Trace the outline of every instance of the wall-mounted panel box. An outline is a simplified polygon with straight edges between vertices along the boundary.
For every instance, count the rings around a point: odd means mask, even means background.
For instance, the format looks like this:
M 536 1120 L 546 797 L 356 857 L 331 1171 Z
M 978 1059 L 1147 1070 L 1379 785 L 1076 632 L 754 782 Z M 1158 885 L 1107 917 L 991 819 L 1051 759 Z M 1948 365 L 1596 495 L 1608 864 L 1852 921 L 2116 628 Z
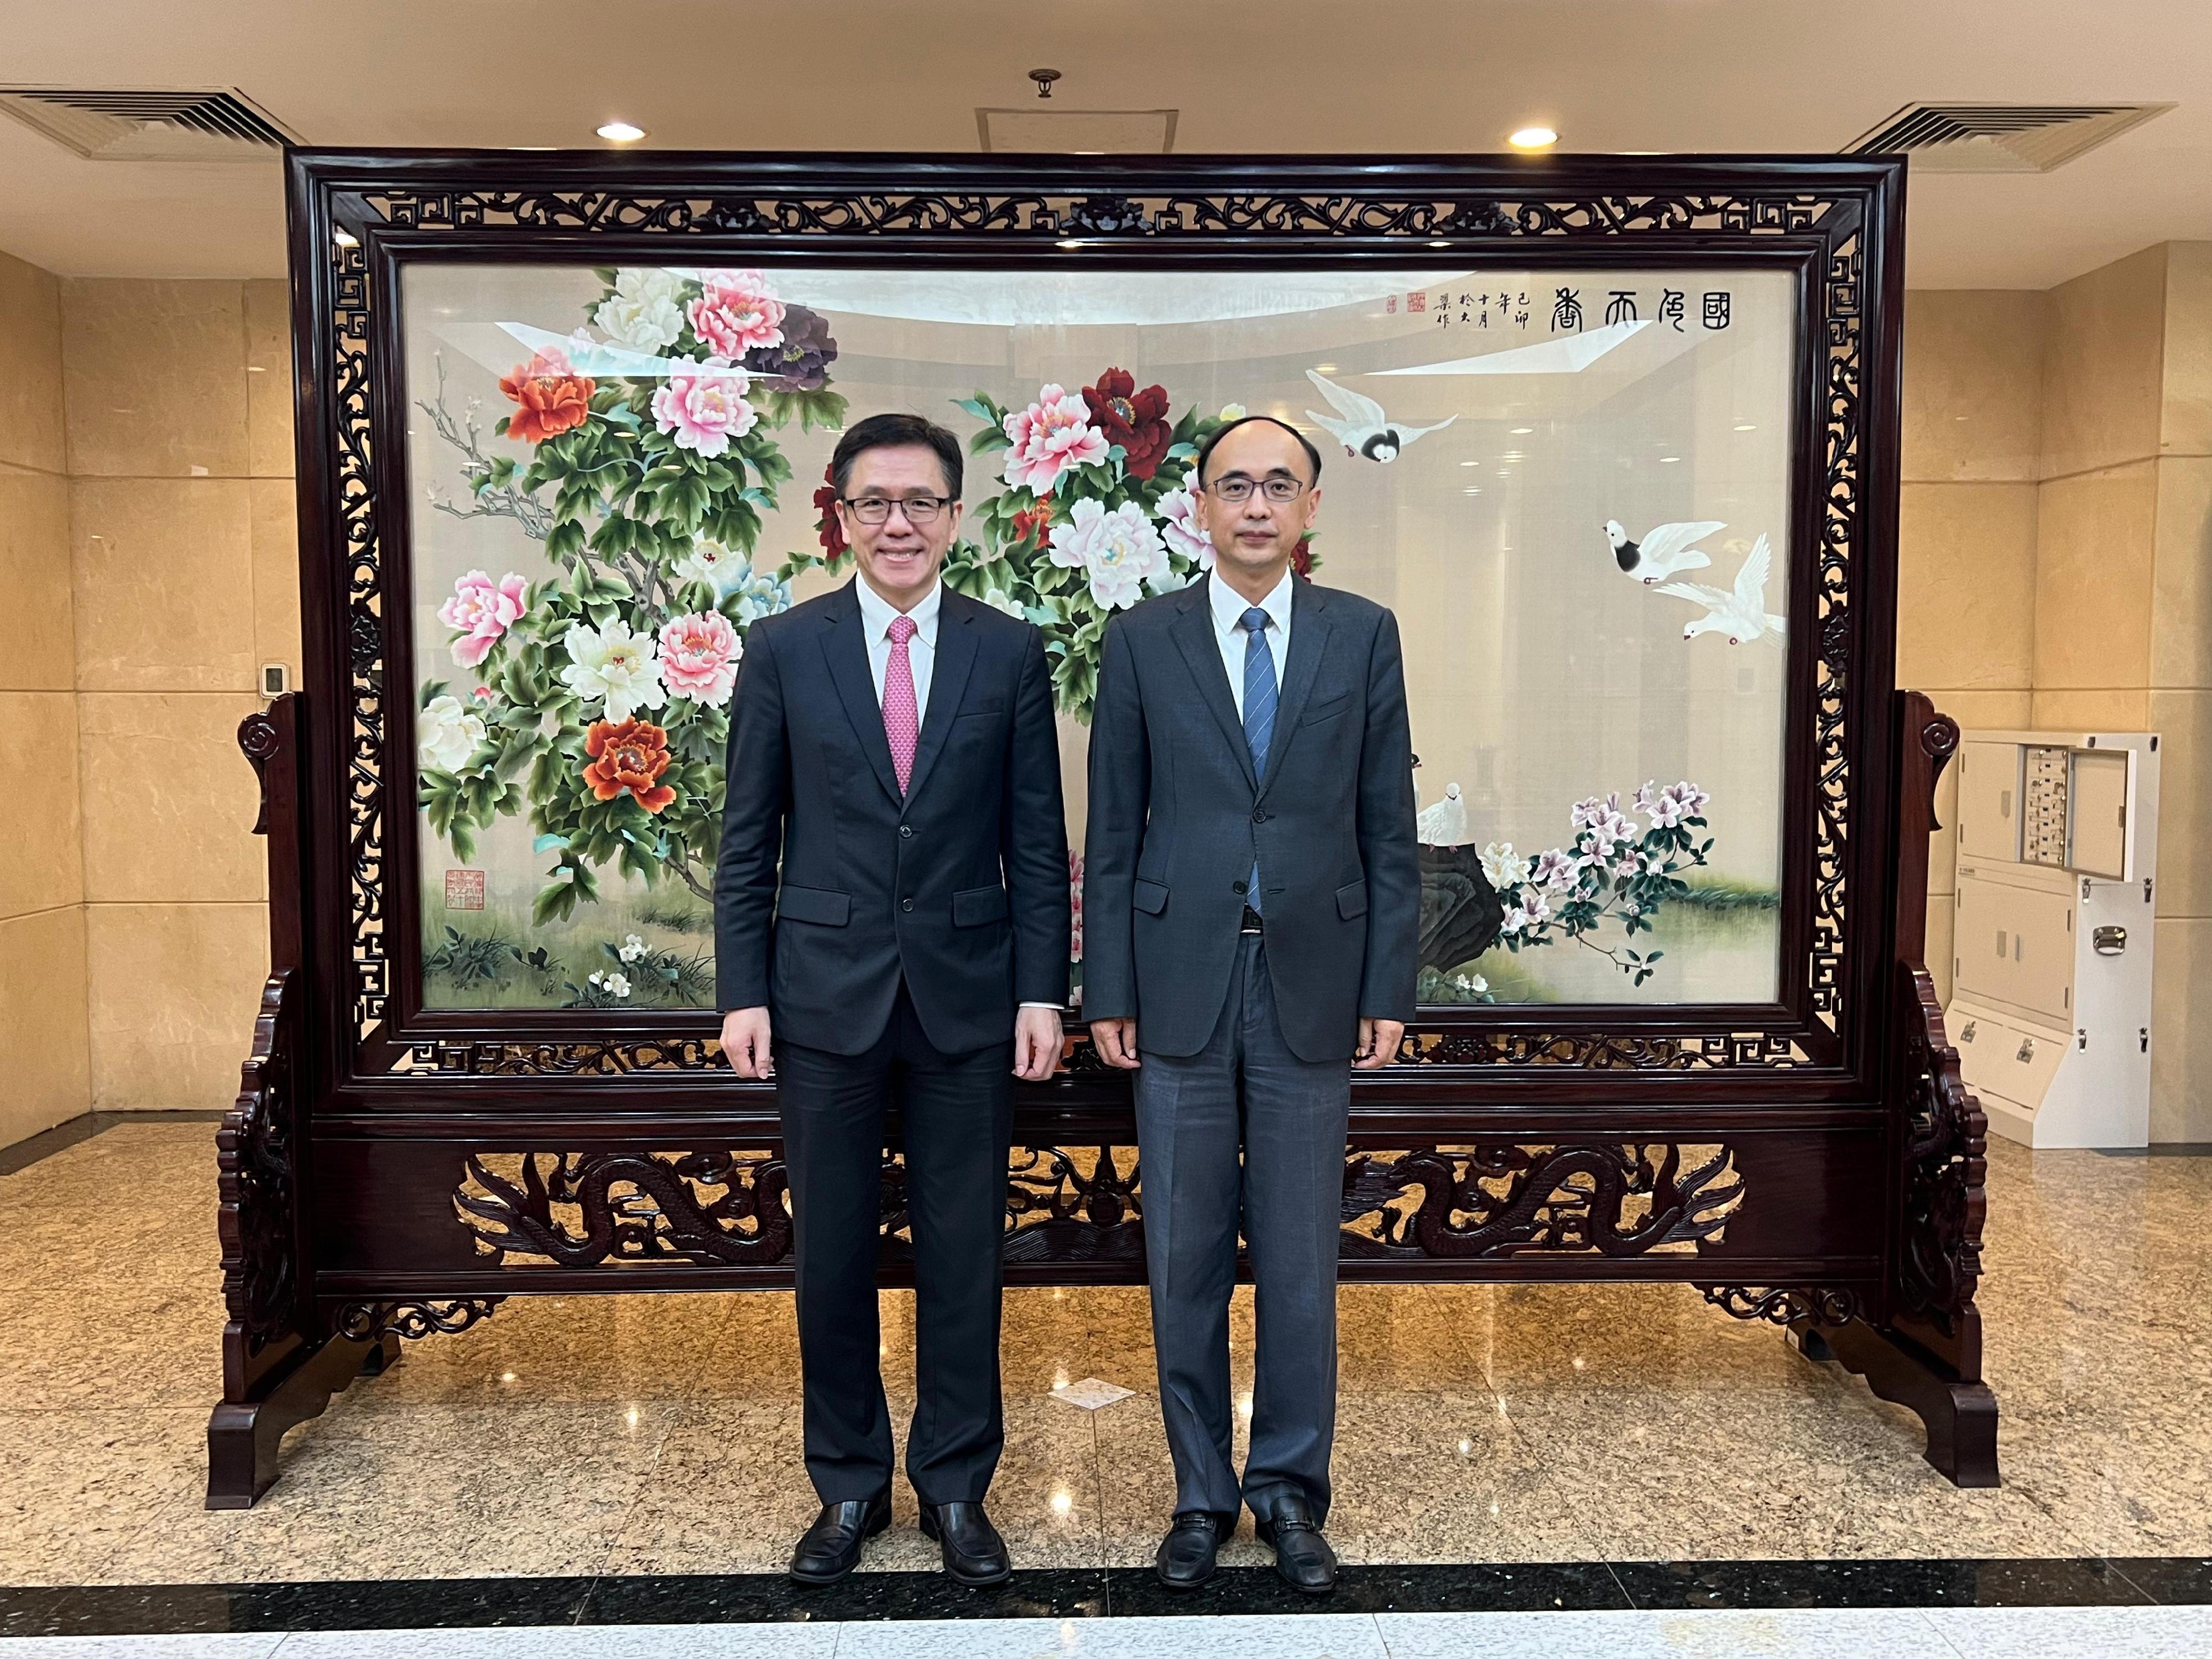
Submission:
M 1994 1131 L 2034 1146 L 2139 1147 L 2148 1142 L 2159 741 L 2155 734 L 1996 732 L 1966 732 L 1958 756 L 1958 854 L 1953 996 L 1946 1020 L 1968 1085 L 1979 1095 Z

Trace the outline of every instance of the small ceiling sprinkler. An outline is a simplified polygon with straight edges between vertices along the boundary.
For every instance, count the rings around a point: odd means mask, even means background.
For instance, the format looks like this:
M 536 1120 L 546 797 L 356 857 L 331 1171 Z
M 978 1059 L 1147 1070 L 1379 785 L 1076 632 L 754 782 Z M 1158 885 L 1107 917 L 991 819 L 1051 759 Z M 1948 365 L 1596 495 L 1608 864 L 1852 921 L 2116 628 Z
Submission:
M 1051 99 L 1053 84 L 1062 77 L 1061 71 L 1050 68 L 1038 68 L 1028 71 L 1028 78 L 1036 84 L 1040 100 Z

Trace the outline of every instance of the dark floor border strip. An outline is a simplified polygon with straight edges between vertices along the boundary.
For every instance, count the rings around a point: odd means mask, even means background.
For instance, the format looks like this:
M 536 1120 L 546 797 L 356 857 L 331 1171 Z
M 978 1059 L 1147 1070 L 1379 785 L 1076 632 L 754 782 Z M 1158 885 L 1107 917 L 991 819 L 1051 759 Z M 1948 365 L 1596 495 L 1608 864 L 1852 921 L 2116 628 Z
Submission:
M 1311 1598 L 1292 1591 L 1266 1567 L 1225 1569 L 1198 1592 L 1170 1593 L 1145 1568 L 1080 1568 L 1021 1572 L 999 1590 L 968 1591 L 933 1572 L 863 1572 L 827 1589 L 801 1589 L 781 1574 L 476 1578 L 0 1589 L 0 1636 L 24 1637 L 599 1625 L 1343 1613 L 1733 1608 L 1736 1609 L 2212 1604 L 2212 1558 L 2023 1559 L 1489 1564 L 1346 1567 L 1334 1595 Z
M 0 1176 L 16 1174 L 46 1158 L 117 1127 L 126 1124 L 155 1122 L 220 1122 L 226 1114 L 217 1110 L 164 1109 L 140 1111 L 89 1111 L 0 1149 Z

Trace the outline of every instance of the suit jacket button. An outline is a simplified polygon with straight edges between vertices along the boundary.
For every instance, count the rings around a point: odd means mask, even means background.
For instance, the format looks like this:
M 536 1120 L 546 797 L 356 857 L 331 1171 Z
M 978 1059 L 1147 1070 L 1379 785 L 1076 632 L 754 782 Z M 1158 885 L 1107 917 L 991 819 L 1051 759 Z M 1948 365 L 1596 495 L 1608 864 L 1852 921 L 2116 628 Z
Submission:
M 902 911 L 912 912 L 915 908 L 915 901 L 910 897 L 902 899 L 901 905 Z
M 911 839 L 915 832 L 910 824 L 902 823 L 899 827 L 899 834 L 902 839 Z
M 1255 810 L 1253 815 L 1253 822 L 1257 823 L 1265 823 L 1267 816 L 1264 810 Z

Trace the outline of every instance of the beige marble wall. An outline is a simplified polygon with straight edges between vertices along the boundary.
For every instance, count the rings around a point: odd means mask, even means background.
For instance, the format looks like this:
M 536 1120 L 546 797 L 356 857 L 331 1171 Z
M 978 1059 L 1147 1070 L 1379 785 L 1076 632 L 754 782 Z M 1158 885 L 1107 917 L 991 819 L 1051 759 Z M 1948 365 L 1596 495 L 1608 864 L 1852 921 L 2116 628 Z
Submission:
M 2045 295 L 2008 291 L 1927 291 L 1907 294 L 1905 338 L 1898 684 L 1928 693 L 1940 708 L 1969 728 L 2025 724 L 2034 681 L 2043 380 L 2052 305 Z M 1947 775 L 1939 789 L 1938 816 L 1944 826 L 1930 848 L 1927 962 L 1943 997 L 1950 995 L 1955 857 L 1954 780 Z
M 0 1146 L 83 1112 L 90 1103 L 83 872 L 81 851 L 79 732 L 74 684 L 74 627 L 70 548 L 60 284 L 47 272 L 0 254 L 0 776 L 9 781 L 0 799 Z
M 237 723 L 257 707 L 259 665 L 279 660 L 298 673 L 299 619 L 292 482 L 291 382 L 284 283 L 83 279 L 62 284 L 63 380 L 67 411 L 69 578 L 79 626 L 74 659 L 91 1099 L 102 1110 L 222 1107 L 234 1094 L 266 964 L 265 854 L 251 830 L 256 799 L 252 773 L 234 745 Z

